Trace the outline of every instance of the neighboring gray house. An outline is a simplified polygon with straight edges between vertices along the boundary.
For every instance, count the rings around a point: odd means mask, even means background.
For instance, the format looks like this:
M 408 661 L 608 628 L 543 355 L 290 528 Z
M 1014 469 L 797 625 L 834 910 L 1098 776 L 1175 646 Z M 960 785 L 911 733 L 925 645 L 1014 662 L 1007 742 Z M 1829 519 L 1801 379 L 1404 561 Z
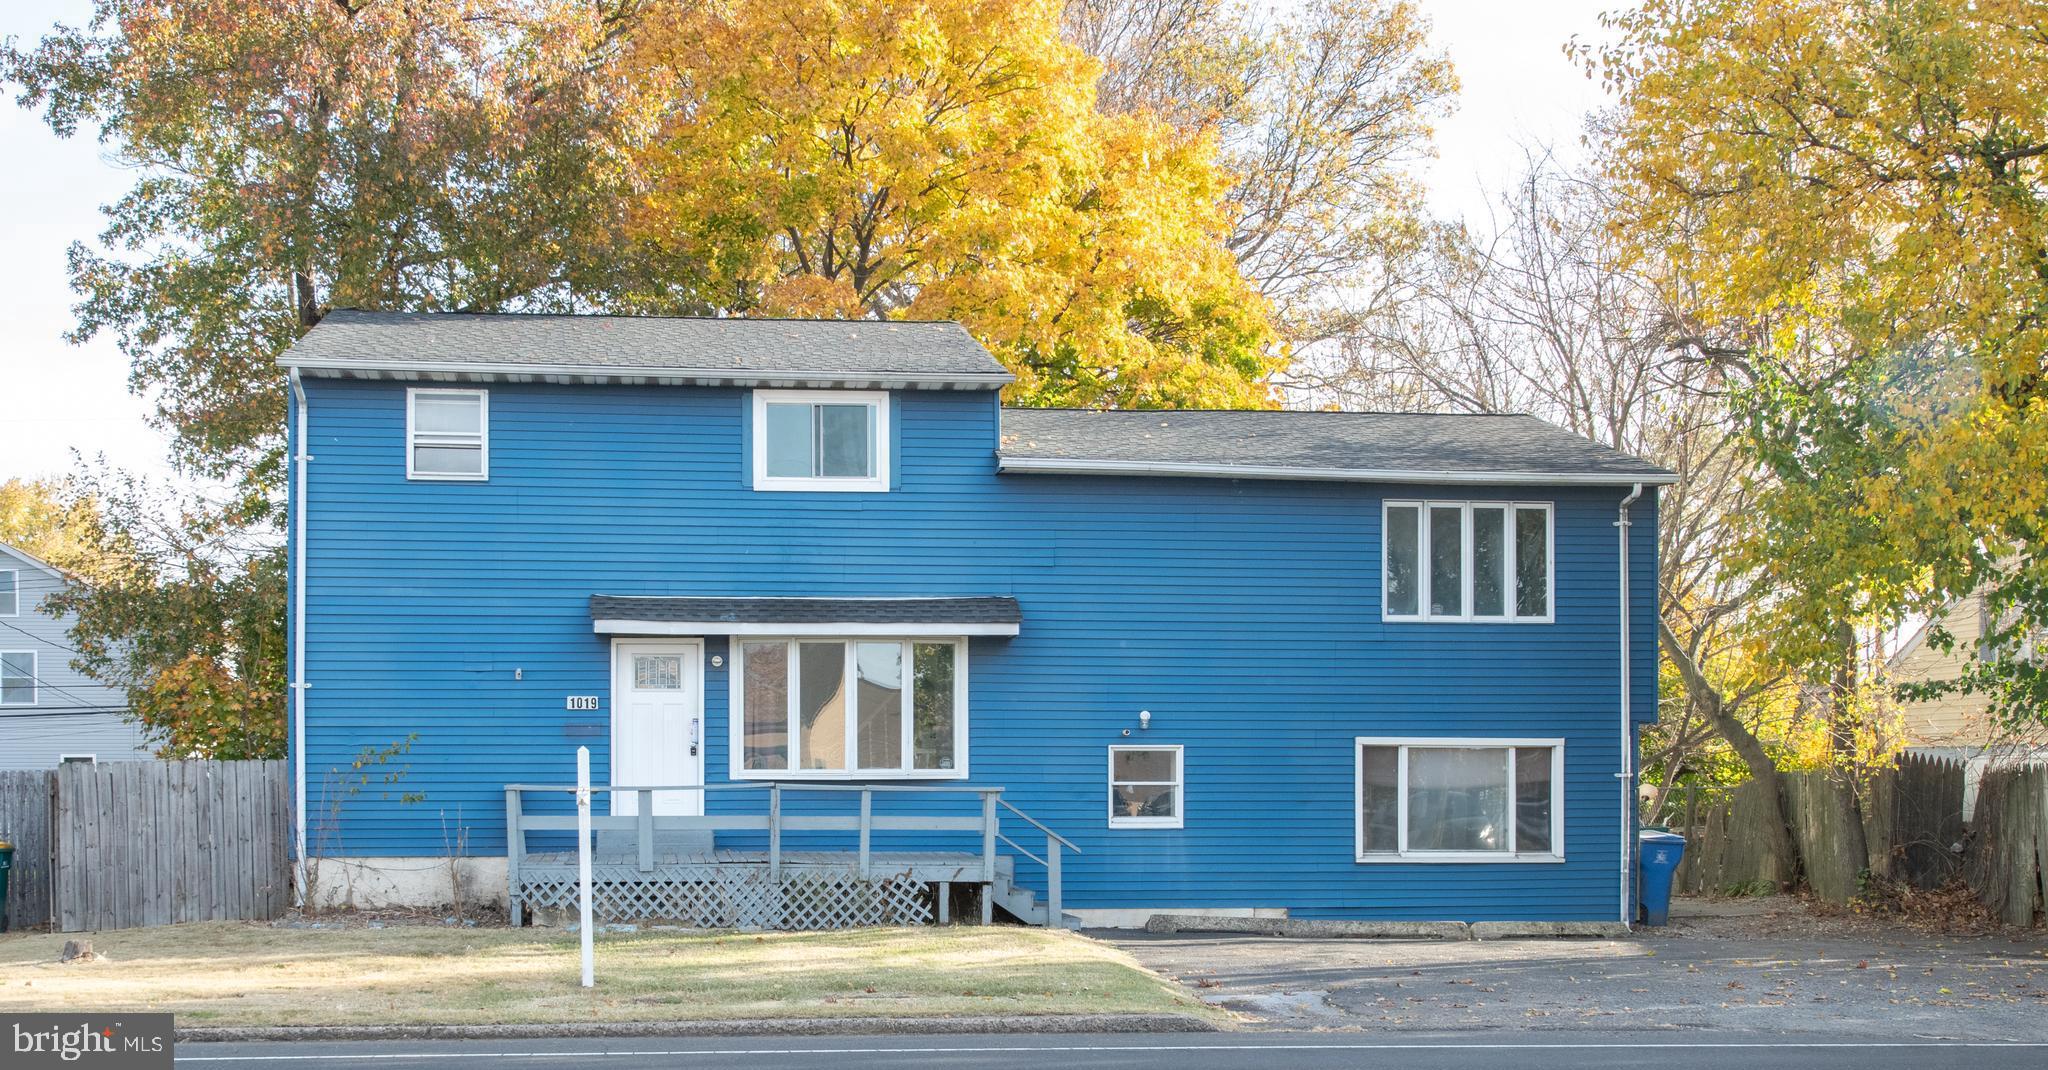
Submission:
M 68 618 L 53 617 L 38 609 L 47 597 L 73 582 L 59 569 L 0 542 L 0 769 L 47 768 L 66 760 L 121 760 L 150 758 L 151 748 L 140 725 L 126 719 L 125 699 L 119 690 L 95 683 L 72 668 Z

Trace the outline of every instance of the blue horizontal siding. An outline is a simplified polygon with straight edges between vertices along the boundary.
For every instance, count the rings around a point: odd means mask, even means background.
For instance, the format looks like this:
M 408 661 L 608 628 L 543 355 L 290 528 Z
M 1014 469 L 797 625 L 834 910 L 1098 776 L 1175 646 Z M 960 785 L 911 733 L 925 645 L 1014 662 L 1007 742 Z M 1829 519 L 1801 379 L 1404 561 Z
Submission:
M 1066 871 L 1068 906 L 1286 906 L 1307 917 L 1612 919 L 1615 915 L 1621 805 L 1615 488 L 1462 488 L 1443 496 L 1556 501 L 1556 624 L 1387 624 L 1379 621 L 1379 500 L 1417 489 L 1322 483 L 997 475 L 995 409 L 988 394 L 909 392 L 896 397 L 896 489 L 886 494 L 761 494 L 746 489 L 744 394 L 737 390 L 494 386 L 488 483 L 405 481 L 403 387 L 397 384 L 311 380 L 307 626 L 309 787 L 316 848 L 340 855 L 442 855 L 458 840 L 470 854 L 503 851 L 502 785 L 573 780 L 573 747 L 590 745 L 597 778 L 608 776 L 609 643 L 591 633 L 589 594 L 888 596 L 1011 595 L 1024 607 L 1021 636 L 970 642 L 971 784 L 1004 786 L 1009 799 L 1084 848 Z M 1492 865 L 1357 864 L 1353 859 L 1353 736 L 1562 736 L 1566 742 L 1566 862 Z M 1109 830 L 1105 819 L 1106 746 L 1138 742 L 1186 746 L 1185 829 Z M 1641 720 L 1655 715 L 1654 497 L 1637 506 L 1633 536 L 1635 706 Z M 706 763 L 713 781 L 726 776 L 727 678 L 708 662 L 726 643 L 706 641 Z M 411 737 L 413 748 L 361 780 L 356 755 Z M 602 694 L 603 712 L 564 712 L 565 694 Z M 1152 710 L 1153 728 L 1136 731 L 1137 710 Z

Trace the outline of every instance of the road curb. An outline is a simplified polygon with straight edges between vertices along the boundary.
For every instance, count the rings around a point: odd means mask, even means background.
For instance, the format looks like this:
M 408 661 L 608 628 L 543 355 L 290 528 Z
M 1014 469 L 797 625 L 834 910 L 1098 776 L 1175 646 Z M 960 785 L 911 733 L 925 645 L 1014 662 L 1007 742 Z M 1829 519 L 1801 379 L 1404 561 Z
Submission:
M 688 1021 L 488 1025 L 193 1027 L 177 1029 L 178 1043 L 300 1041 L 477 1040 L 570 1038 L 931 1035 L 960 1034 L 1192 1033 L 1221 1031 L 1216 1023 L 1187 1014 L 1079 1014 L 1075 1015 L 998 1015 L 994 1016 L 751 1019 Z
M 1218 933 L 1296 937 L 1328 937 L 1366 939 L 1429 939 L 1459 941 L 1470 939 L 1469 927 L 1464 922 L 1364 921 L 1320 919 L 1253 918 L 1203 915 L 1154 914 L 1145 927 L 1150 933 Z

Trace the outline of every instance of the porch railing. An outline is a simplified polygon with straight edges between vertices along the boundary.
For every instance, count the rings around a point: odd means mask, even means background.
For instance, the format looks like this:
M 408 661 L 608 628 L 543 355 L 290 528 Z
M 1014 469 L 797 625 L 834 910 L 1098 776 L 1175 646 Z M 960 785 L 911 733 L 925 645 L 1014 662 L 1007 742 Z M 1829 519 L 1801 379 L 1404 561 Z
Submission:
M 765 832 L 769 880 L 781 880 L 786 832 L 851 832 L 857 835 L 856 866 L 860 880 L 873 878 L 873 836 L 877 832 L 979 833 L 980 884 L 995 885 L 999 842 L 1045 868 L 1048 924 L 1058 925 L 1061 917 L 1062 851 L 1081 853 L 1079 847 L 1002 798 L 1002 787 L 935 785 L 858 785 L 740 782 L 686 785 L 591 785 L 592 795 L 630 793 L 636 797 L 634 815 L 598 814 L 594 805 L 590 820 L 592 833 L 633 832 L 637 869 L 645 874 L 655 871 L 655 834 L 662 832 Z M 526 814 L 526 794 L 576 794 L 575 785 L 512 784 L 504 787 L 511 922 L 521 924 L 519 896 L 521 863 L 529 853 L 525 836 L 535 832 L 576 832 L 578 821 L 576 813 Z M 766 793 L 764 813 L 653 814 L 654 793 L 678 791 L 713 793 Z M 979 798 L 979 814 L 875 814 L 876 795 L 899 796 L 912 794 Z M 858 795 L 856 814 L 787 813 L 783 804 L 788 793 Z M 1004 810 L 1045 836 L 1043 855 L 1031 852 L 1002 830 Z M 989 898 L 983 895 L 983 915 L 987 921 Z

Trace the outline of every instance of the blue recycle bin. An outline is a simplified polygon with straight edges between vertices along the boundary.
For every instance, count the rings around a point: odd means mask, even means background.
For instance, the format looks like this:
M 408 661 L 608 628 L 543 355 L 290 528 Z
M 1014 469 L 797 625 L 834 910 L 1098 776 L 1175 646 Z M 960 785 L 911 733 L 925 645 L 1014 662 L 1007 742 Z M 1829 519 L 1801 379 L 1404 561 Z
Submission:
M 1641 829 L 1639 833 L 1639 901 L 1644 921 L 1651 926 L 1667 925 L 1673 878 L 1684 854 L 1685 840 L 1679 834 L 1652 829 Z

